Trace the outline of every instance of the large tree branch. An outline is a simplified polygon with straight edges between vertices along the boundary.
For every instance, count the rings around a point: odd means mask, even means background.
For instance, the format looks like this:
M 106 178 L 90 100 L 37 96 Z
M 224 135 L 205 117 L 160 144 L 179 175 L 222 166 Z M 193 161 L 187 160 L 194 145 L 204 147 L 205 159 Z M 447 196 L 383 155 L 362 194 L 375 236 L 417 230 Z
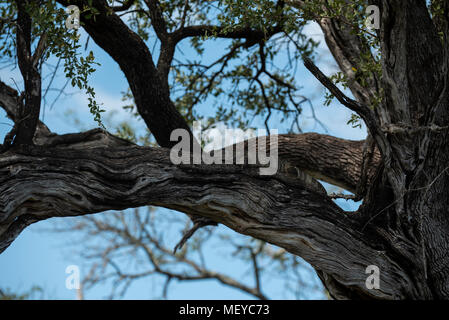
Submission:
M 157 67 L 164 84 L 168 84 L 168 78 L 171 65 L 175 52 L 176 44 L 173 40 L 169 35 L 166 22 L 160 7 L 160 2 L 157 0 L 144 0 L 149 10 L 149 16 L 150 16 L 153 28 L 157 36 L 161 42 L 161 47 Z
M 144 0 L 144 1 L 149 9 L 152 25 L 158 37 L 162 42 L 166 41 L 168 34 L 167 26 L 160 7 L 160 3 L 159 0 Z
M 385 298 L 402 297 L 413 285 L 407 275 L 383 252 L 376 249 L 377 243 L 371 245 L 366 236 L 361 233 L 361 225 L 357 217 L 344 212 L 325 194 L 321 193 L 302 180 L 283 173 L 272 176 L 260 176 L 257 166 L 225 165 L 176 166 L 171 164 L 168 150 L 130 146 L 99 148 L 94 147 L 80 150 L 67 147 L 23 146 L 4 154 L 0 160 L 0 243 L 3 251 L 29 223 L 52 217 L 75 216 L 111 210 L 118 210 L 151 204 L 201 216 L 226 225 L 236 231 L 270 242 L 304 258 L 329 279 L 328 283 L 336 286 L 350 286 L 349 291 L 334 294 L 341 297 L 354 295 Z M 365 267 L 375 264 L 382 269 L 382 286 L 380 290 L 368 291 L 365 286 Z M 328 149 L 326 157 L 333 151 Z
M 303 180 L 311 182 L 310 177 L 317 180 L 321 180 L 330 184 L 338 186 L 355 194 L 362 180 L 361 176 L 362 172 L 364 150 L 366 147 L 366 141 L 354 141 L 337 138 L 332 136 L 314 133 L 307 133 L 305 134 L 299 134 L 279 135 L 278 139 L 279 171 L 296 175 Z M 367 176 L 368 182 L 372 178 L 380 162 L 380 154 L 376 149 L 373 156 L 367 164 Z M 256 147 L 259 143 L 254 139 L 248 141 L 242 142 L 236 145 L 237 149 L 243 143 L 245 151 L 249 142 L 253 142 Z
M 44 35 L 39 42 L 38 49 L 34 58 L 31 53 L 31 18 L 26 11 L 26 6 L 27 2 L 23 1 L 17 1 L 18 13 L 16 33 L 18 65 L 24 80 L 25 94 L 24 98 L 25 100 L 23 109 L 19 111 L 19 120 L 16 124 L 16 136 L 14 140 L 14 144 L 31 144 L 39 121 L 39 117 L 41 100 L 41 79 L 36 62 L 39 58 L 43 49 L 45 41 Z
M 315 178 L 340 187 L 351 192 L 356 193 L 362 179 L 363 169 L 362 171 L 364 151 L 366 145 L 366 141 L 352 141 L 336 138 L 331 136 L 309 133 L 310 134 L 292 135 L 284 135 L 279 138 L 279 156 L 281 160 L 289 165 L 293 166 Z M 366 171 L 368 182 L 372 178 L 376 169 L 380 162 L 380 153 L 376 150 L 367 165 L 369 169 Z
M 85 15 L 81 14 L 81 21 L 85 29 L 96 43 L 102 48 L 117 62 L 127 78 L 139 113 L 161 147 L 172 147 L 175 143 L 170 140 L 170 135 L 173 130 L 180 128 L 191 131 L 185 120 L 175 107 L 169 96 L 168 85 L 164 84 L 163 80 L 154 64 L 151 53 L 141 38 L 131 30 L 125 24 L 107 5 L 106 1 L 98 0 L 93 2 L 99 13 L 95 18 L 87 19 Z M 88 3 L 85 1 L 57 1 L 64 5 L 75 4 L 81 8 Z

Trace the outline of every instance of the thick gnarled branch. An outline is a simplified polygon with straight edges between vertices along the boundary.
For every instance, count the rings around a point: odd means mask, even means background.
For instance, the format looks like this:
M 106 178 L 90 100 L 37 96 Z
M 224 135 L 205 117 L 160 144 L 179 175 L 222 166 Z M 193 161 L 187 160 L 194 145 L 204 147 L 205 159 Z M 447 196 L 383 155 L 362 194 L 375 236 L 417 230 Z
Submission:
M 226 165 L 173 166 L 169 159 L 169 151 L 165 149 L 155 149 L 132 146 L 101 148 L 91 148 L 83 150 L 32 146 L 23 146 L 3 155 L 0 162 L 0 240 L 3 250 L 26 225 L 39 220 L 52 217 L 75 216 L 104 211 L 149 205 L 161 206 L 191 214 L 199 215 L 225 225 L 238 232 L 270 242 L 304 258 L 329 278 L 362 296 L 384 298 L 400 297 L 411 284 L 406 274 L 383 253 L 371 247 L 363 235 L 357 231 L 359 224 L 356 218 L 344 212 L 325 194 L 320 193 L 303 181 L 281 174 L 273 176 L 260 176 L 258 166 Z M 383 287 L 379 290 L 368 291 L 365 286 L 365 268 L 373 263 L 383 269 Z

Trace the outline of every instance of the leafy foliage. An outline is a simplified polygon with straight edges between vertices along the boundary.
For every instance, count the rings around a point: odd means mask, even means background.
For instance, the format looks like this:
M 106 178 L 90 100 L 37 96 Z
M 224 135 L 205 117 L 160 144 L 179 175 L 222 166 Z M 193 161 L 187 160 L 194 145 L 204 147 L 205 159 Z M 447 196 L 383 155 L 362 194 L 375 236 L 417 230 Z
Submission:
M 85 92 L 88 97 L 88 106 L 96 122 L 102 127 L 101 118 L 101 113 L 104 112 L 100 107 L 95 98 L 95 91 L 88 81 L 90 75 L 97 70 L 93 67 L 98 64 L 91 50 L 85 57 L 81 56 L 80 33 L 76 30 L 71 31 L 66 28 L 65 23 L 68 16 L 64 9 L 53 1 L 43 1 L 29 2 L 27 5 L 27 10 L 33 22 L 32 36 L 32 40 L 35 44 L 41 36 L 46 36 L 47 48 L 42 60 L 41 64 L 48 60 L 52 55 L 63 60 L 64 64 L 64 72 L 66 77 L 71 80 L 71 85 Z M 5 57 L 13 57 L 13 50 L 15 43 L 15 27 L 14 19 L 17 9 L 14 1 L 6 0 L 0 0 L 0 13 L 2 18 L 4 17 L 2 28 L 0 54 Z M 84 11 L 95 10 L 90 8 L 83 8 Z

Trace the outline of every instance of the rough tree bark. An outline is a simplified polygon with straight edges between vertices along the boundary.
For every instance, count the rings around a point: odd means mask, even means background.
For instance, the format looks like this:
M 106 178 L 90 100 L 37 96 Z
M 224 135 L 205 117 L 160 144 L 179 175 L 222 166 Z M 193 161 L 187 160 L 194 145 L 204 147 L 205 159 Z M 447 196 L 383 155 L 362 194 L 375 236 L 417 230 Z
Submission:
M 380 36 L 383 74 L 381 80 L 373 76 L 367 89 L 354 80 L 349 85 L 356 100 L 349 99 L 334 86 L 311 61 L 306 60 L 306 66 L 345 106 L 358 113 L 366 123 L 376 147 L 369 160 L 365 159 L 368 142 L 343 140 L 320 134 L 280 135 L 278 149 L 281 165 L 279 172 L 273 176 L 259 176 L 258 166 L 242 165 L 174 165 L 169 161 L 170 133 L 174 128 L 189 128 L 170 100 L 166 78 L 176 44 L 191 33 L 198 35 L 214 26 L 182 28 L 173 33 L 167 32 L 155 2 L 147 1 L 155 29 L 164 47 L 157 67 L 143 41 L 123 23 L 104 1 L 94 1 L 100 12 L 95 20 L 82 18 L 86 30 L 98 44 L 117 61 L 128 79 L 138 110 L 162 148 L 139 147 L 100 130 L 68 135 L 54 135 L 40 121 L 31 128 L 18 128 L 17 137 L 34 132 L 33 144 L 25 140 L 4 149 L 0 156 L 0 252 L 5 250 L 24 228 L 35 222 L 52 217 L 74 216 L 148 205 L 160 206 L 208 218 L 235 230 L 279 246 L 311 263 L 332 297 L 340 299 L 448 299 L 449 295 L 449 153 L 448 135 L 449 115 L 448 69 L 449 55 L 449 5 L 444 1 L 444 14 L 433 21 L 424 1 L 377 0 L 382 14 Z M 354 77 L 352 67 L 357 67 L 357 54 L 366 48 L 348 28 L 327 17 L 318 21 L 325 35 L 327 43 L 341 69 L 349 78 Z M 357 212 L 345 212 L 320 188 L 317 178 L 356 193 L 362 189 L 363 204 Z M 22 108 L 33 114 L 40 105 L 22 98 L 12 89 L 0 82 L 0 104 L 16 124 L 20 123 Z M 381 273 L 380 290 L 369 290 L 365 285 L 365 268 L 370 265 L 379 266 Z M 254 41 L 258 36 L 254 30 L 239 30 L 233 34 L 221 35 Z M 382 103 L 374 109 L 367 106 L 374 95 L 381 91 L 385 94 Z M 292 5 L 301 6 L 303 1 L 287 1 Z M 73 1 L 81 6 L 84 1 Z

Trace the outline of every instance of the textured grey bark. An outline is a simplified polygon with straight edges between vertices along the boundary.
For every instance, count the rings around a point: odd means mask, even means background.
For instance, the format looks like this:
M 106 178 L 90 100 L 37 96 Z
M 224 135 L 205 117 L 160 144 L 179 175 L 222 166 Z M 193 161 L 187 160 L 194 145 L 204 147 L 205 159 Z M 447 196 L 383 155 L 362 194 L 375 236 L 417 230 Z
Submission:
M 373 248 L 361 232 L 362 222 L 355 214 L 344 212 L 329 199 L 326 194 L 309 187 L 308 183 L 295 174 L 283 173 L 270 177 L 260 178 L 258 166 L 174 166 L 168 158 L 169 150 L 159 148 L 155 149 L 132 146 L 115 147 L 112 143 L 108 148 L 26 146 L 4 154 L 0 162 L 2 214 L 0 242 L 3 250 L 28 223 L 51 217 L 74 216 L 114 209 L 118 210 L 151 204 L 207 217 L 228 226 L 238 232 L 259 238 L 280 246 L 295 254 L 300 255 L 329 277 L 338 279 L 340 285 L 350 285 L 354 291 L 364 292 L 367 265 L 375 264 L 391 272 L 385 272 L 383 289 L 379 291 L 365 292 L 368 296 L 391 298 L 405 291 L 410 282 L 407 275 L 388 277 L 402 273 L 386 254 Z M 320 156 L 309 149 L 308 153 L 310 157 Z M 399 293 L 394 292 L 400 287 Z
M 75 216 L 148 205 L 160 206 L 207 218 L 235 230 L 279 246 L 311 263 L 333 298 L 342 299 L 445 299 L 449 298 L 449 160 L 448 128 L 449 120 L 448 63 L 449 59 L 448 4 L 444 4 L 444 15 L 432 21 L 424 1 L 375 1 L 382 11 L 381 38 L 383 77 L 379 80 L 374 74 L 367 87 L 361 86 L 354 78 L 351 67 L 357 67 L 357 56 L 365 47 L 346 27 L 330 19 L 318 20 L 331 52 L 344 73 L 352 80 L 350 87 L 356 100 L 352 101 L 342 96 L 338 100 L 355 111 L 367 121 L 370 137 L 367 141 L 348 141 L 320 134 L 280 135 L 278 149 L 281 165 L 276 176 L 259 176 L 258 165 L 172 165 L 168 149 L 139 147 L 99 130 L 63 136 L 52 134 L 43 123 L 37 122 L 33 143 L 14 146 L 0 153 L 0 251 L 5 250 L 24 228 L 32 223 L 53 217 Z M 162 147 L 170 147 L 169 134 L 173 128 L 186 128 L 185 122 L 172 105 L 165 81 L 170 52 L 156 68 L 145 44 L 114 15 L 101 11 L 96 21 L 86 21 L 86 30 L 99 45 L 118 62 L 130 83 L 140 113 Z M 324 191 L 317 179 L 342 187 L 363 197 L 363 204 L 357 212 L 343 212 Z M 22 101 L 15 91 L 0 82 L 0 104 L 16 123 Z M 379 266 L 381 273 L 380 290 L 369 290 L 365 285 L 365 268 L 370 265 Z M 380 89 L 385 93 L 382 103 L 373 110 L 368 103 Z M 310 62 L 307 67 L 327 86 L 326 78 Z M 253 33 L 232 35 L 252 39 Z M 158 33 L 167 38 L 174 36 L 159 29 Z M 303 1 L 288 1 L 299 8 Z M 101 9 L 105 1 L 97 1 Z

